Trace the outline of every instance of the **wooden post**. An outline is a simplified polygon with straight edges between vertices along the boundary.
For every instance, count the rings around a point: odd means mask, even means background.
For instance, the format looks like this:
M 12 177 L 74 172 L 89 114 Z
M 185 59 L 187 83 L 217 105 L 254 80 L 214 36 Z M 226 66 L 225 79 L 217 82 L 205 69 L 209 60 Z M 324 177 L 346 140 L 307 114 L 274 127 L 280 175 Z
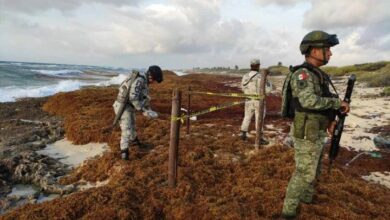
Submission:
M 263 122 L 264 115 L 264 111 L 265 95 L 265 91 L 266 75 L 267 75 L 264 71 L 260 80 L 259 91 L 259 95 L 263 97 L 263 99 L 259 100 L 259 111 L 258 118 L 256 126 L 256 131 L 255 148 L 258 149 L 259 149 L 261 140 L 262 138 L 262 133 L 264 121 Z
M 190 122 L 191 106 L 191 96 L 190 91 L 191 93 L 191 88 L 189 85 L 188 89 L 187 104 L 187 113 L 186 126 L 186 130 L 187 128 L 186 133 L 189 134 L 190 132 Z
M 180 133 L 180 120 L 171 120 L 170 140 L 169 153 L 168 175 L 168 186 L 172 188 L 176 186 L 177 172 L 178 153 L 178 149 Z M 181 93 L 182 92 L 177 89 L 176 88 L 173 92 L 172 99 L 172 105 L 171 116 L 172 118 L 181 116 L 180 115 L 181 101 Z

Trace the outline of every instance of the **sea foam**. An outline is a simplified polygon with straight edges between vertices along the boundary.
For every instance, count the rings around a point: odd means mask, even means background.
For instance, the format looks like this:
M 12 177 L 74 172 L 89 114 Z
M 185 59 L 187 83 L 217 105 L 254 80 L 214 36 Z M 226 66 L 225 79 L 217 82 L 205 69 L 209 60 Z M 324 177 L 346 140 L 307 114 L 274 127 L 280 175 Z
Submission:
M 111 85 L 120 84 L 128 77 L 128 74 L 120 74 L 117 76 L 113 77 L 107 81 L 105 81 L 95 84 L 98 86 L 107 86 Z
M 79 70 L 64 69 L 62 70 L 31 70 L 31 71 L 39 73 L 45 75 L 53 76 L 66 75 L 70 74 L 71 75 L 77 73 L 75 74 L 80 74 L 84 72 Z
M 6 87 L 0 87 L 0 102 L 12 102 L 19 98 L 30 97 L 40 97 L 49 96 L 59 92 L 65 92 L 77 90 L 83 86 L 94 85 L 91 83 L 86 83 L 78 81 L 72 80 L 64 80 L 66 81 L 61 81 L 56 84 L 49 85 L 38 87 L 26 87 L 24 88 L 12 86 Z

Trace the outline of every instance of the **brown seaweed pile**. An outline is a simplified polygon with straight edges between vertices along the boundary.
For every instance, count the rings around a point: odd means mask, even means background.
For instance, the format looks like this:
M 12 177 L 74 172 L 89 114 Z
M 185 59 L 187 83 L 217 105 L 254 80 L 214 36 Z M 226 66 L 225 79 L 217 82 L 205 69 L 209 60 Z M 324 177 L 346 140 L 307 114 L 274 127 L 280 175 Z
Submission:
M 167 177 L 171 98 L 172 88 L 180 88 L 183 92 L 183 105 L 187 99 L 186 91 L 188 86 L 197 91 L 228 92 L 238 92 L 237 88 L 226 86 L 227 81 L 240 81 L 240 78 L 200 74 L 180 77 L 166 72 L 163 84 L 151 84 L 152 107 L 162 115 L 158 120 L 149 120 L 137 114 L 137 129 L 140 139 L 154 145 L 154 149 L 148 152 L 131 150 L 131 160 L 127 162 L 120 160 L 118 155 L 120 130 L 116 129 L 111 133 L 103 133 L 103 129 L 111 124 L 114 116 L 111 106 L 116 95 L 116 88 L 92 88 L 66 93 L 61 93 L 51 97 L 44 106 L 45 111 L 64 117 L 65 136 L 77 144 L 92 142 L 108 142 L 111 151 L 96 159 L 91 160 L 60 181 L 65 184 L 76 182 L 80 180 L 95 181 L 110 180 L 107 185 L 72 194 L 65 197 L 38 204 L 24 206 L 5 215 L 4 219 L 180 219 L 262 219 L 279 218 L 287 184 L 294 169 L 293 149 L 282 146 L 280 138 L 287 135 L 289 122 L 276 116 L 267 117 L 265 123 L 274 127 L 275 131 L 282 129 L 283 133 L 273 134 L 265 132 L 266 137 L 274 141 L 274 145 L 255 151 L 253 145 L 254 140 L 246 141 L 239 140 L 237 135 L 243 115 L 243 105 L 197 117 L 197 121 L 191 121 L 191 133 L 187 135 L 182 125 L 179 152 L 178 185 L 173 189 L 167 187 Z M 383 170 L 389 170 L 389 159 L 386 154 L 384 159 L 363 158 L 347 169 L 342 165 L 357 153 L 343 150 L 330 173 L 326 172 L 328 161 L 324 158 L 322 175 L 317 184 L 317 190 L 313 204 L 301 206 L 299 219 L 387 219 L 390 214 L 390 191 L 382 186 L 366 182 L 358 176 L 365 172 Z M 235 100 L 227 97 L 203 96 L 192 96 L 192 106 L 195 111 L 217 104 Z M 266 99 L 268 111 L 277 111 L 280 106 L 280 97 L 271 96 Z M 361 163 L 365 164 L 361 172 Z

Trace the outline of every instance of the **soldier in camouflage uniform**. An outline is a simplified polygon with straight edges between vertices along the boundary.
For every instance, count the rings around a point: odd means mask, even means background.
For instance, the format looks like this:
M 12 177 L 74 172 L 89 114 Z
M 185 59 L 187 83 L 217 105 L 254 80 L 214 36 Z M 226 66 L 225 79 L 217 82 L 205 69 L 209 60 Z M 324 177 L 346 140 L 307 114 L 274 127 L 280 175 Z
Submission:
M 129 160 L 129 153 L 128 151 L 130 143 L 136 145 L 140 148 L 145 148 L 147 145 L 142 144 L 137 137 L 135 122 L 135 111 L 142 111 L 144 116 L 151 118 L 157 118 L 158 114 L 150 109 L 150 97 L 148 93 L 148 85 L 156 80 L 159 84 L 163 79 L 161 68 L 157 66 L 150 66 L 146 73 L 141 73 L 138 71 L 133 71 L 121 84 L 119 88 L 119 92 L 116 100 L 113 105 L 115 113 L 117 115 L 121 105 L 125 105 L 125 109 L 120 118 L 121 138 L 120 142 L 121 158 L 125 160 Z M 128 93 L 128 100 L 126 100 L 126 93 Z
M 329 85 L 331 82 L 328 75 L 322 71 L 319 67 L 326 64 L 329 60 L 331 55 L 330 47 L 334 46 L 338 44 L 338 40 L 336 35 L 330 35 L 322 31 L 312 31 L 305 36 L 300 45 L 300 49 L 306 60 L 303 64 L 292 68 L 289 76 L 292 95 L 292 104 L 295 110 L 295 114 L 292 127 L 293 138 L 295 154 L 295 170 L 288 185 L 283 207 L 282 215 L 287 218 L 296 216 L 298 206 L 300 202 L 311 203 L 315 188 L 313 184 L 320 171 L 320 165 L 323 149 L 327 136 L 327 130 L 331 129 L 331 125 L 334 120 L 334 111 L 339 110 L 346 113 L 350 111 L 348 103 L 343 101 L 336 95 L 330 92 Z
M 244 94 L 248 94 L 252 95 L 254 94 L 259 95 L 259 88 L 261 77 L 266 77 L 267 71 L 264 71 L 263 75 L 259 73 L 260 67 L 260 59 L 253 59 L 250 63 L 251 67 L 251 71 L 247 73 L 243 76 L 241 84 Z M 245 102 L 245 115 L 241 127 L 240 132 L 240 136 L 242 140 L 246 140 L 247 137 L 253 137 L 248 131 L 250 123 L 254 113 L 255 115 L 255 119 L 256 131 L 257 129 L 257 124 L 259 113 L 259 100 L 249 100 Z M 266 82 L 266 93 L 270 92 L 272 88 L 271 82 Z M 262 138 L 259 144 L 265 145 L 269 143 L 268 141 Z M 264 112 L 263 116 L 265 117 L 266 113 L 266 109 L 264 105 Z

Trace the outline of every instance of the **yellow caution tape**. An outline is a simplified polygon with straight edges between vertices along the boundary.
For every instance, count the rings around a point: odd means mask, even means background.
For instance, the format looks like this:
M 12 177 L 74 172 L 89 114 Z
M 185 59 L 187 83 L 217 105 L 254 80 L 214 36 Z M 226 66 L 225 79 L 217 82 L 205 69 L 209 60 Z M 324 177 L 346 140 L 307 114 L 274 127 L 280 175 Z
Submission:
M 183 123 L 184 123 L 184 119 L 194 117 L 192 116 L 196 116 L 208 113 L 219 110 L 237 105 L 244 103 L 245 103 L 246 100 L 241 100 L 243 101 L 237 101 L 223 104 L 215 106 L 213 106 L 209 108 L 196 112 L 192 113 L 193 114 L 187 115 L 183 114 L 182 116 L 178 117 L 171 117 L 171 119 L 172 121 L 179 120 Z
M 251 94 L 235 93 L 220 93 L 206 92 L 194 91 L 190 91 L 189 94 L 198 94 L 211 95 L 216 96 L 233 97 L 246 98 L 250 99 L 259 100 L 264 99 L 264 96 L 262 95 Z

